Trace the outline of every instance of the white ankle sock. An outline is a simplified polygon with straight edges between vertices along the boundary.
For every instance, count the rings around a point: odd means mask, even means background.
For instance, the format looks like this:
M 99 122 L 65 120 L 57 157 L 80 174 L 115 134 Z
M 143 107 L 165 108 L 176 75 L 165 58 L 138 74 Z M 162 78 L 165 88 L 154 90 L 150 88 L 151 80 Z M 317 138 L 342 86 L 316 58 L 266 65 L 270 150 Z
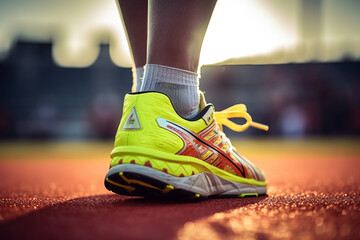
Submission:
M 140 67 L 136 68 L 136 92 L 139 92 L 141 88 L 142 83 L 144 74 L 144 67 Z
M 197 73 L 185 70 L 161 65 L 151 64 L 147 64 L 145 67 L 145 71 L 143 83 L 140 91 L 156 91 L 164 93 L 170 98 L 175 109 L 180 116 L 190 118 L 196 115 L 199 111 L 199 82 Z

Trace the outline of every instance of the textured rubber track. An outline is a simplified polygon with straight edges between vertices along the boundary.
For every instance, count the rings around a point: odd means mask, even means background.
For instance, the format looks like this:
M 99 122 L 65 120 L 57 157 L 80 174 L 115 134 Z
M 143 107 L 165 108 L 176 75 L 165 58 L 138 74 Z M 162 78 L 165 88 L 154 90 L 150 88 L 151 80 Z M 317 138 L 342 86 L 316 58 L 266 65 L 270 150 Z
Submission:
M 111 143 L 100 145 L 94 143 L 38 144 L 27 145 L 11 144 L 0 146 L 0 239 L 82 239 L 86 240 L 145 239 L 167 240 L 172 239 L 190 240 L 209 239 L 302 239 L 306 240 L 325 239 L 333 240 L 360 239 L 360 156 L 359 141 L 341 141 L 334 139 L 319 141 L 310 140 L 298 141 L 262 141 L 257 139 L 251 142 L 247 139 L 236 144 L 237 149 L 242 146 L 244 154 L 258 166 L 265 171 L 268 182 L 268 197 L 231 198 L 227 199 L 208 199 L 200 201 L 170 201 L 118 195 L 110 192 L 104 187 L 104 175 L 108 169 L 109 160 L 103 158 L 111 151 Z

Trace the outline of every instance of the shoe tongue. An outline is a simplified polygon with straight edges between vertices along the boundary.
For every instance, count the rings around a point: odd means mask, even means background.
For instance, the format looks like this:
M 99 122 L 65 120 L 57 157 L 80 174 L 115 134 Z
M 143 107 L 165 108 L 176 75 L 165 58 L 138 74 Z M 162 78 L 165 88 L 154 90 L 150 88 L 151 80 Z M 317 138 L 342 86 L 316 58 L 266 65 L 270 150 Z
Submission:
M 213 120 L 214 107 L 212 106 L 213 105 L 209 106 L 208 110 L 203 114 L 202 119 L 207 123 L 205 124 L 210 124 Z M 202 110 L 208 106 L 205 99 L 203 92 L 200 91 L 200 102 L 199 107 L 200 105 L 200 110 Z
M 205 124 L 210 124 L 213 120 L 213 116 L 214 108 L 213 106 L 210 106 L 203 116 L 202 115 L 202 119 L 207 123 Z
M 199 104 L 200 111 L 206 107 L 207 105 L 204 94 L 201 90 L 199 94 L 200 95 Z

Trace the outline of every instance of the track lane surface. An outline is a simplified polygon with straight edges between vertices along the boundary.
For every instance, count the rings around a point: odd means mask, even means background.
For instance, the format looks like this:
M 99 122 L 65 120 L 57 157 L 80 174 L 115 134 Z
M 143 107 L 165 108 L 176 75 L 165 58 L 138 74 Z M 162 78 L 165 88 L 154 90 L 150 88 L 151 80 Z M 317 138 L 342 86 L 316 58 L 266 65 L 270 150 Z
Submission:
M 20 154 L 15 145 L 0 147 L 0 239 L 164 239 L 360 239 L 360 211 L 360 159 L 356 141 L 321 141 L 285 143 L 281 141 L 261 142 L 257 141 L 246 145 L 241 142 L 236 144 L 238 149 L 249 149 L 245 154 L 265 172 L 269 184 L 268 197 L 236 199 L 210 199 L 202 201 L 168 202 L 121 196 L 110 193 L 103 187 L 103 178 L 107 171 L 109 161 L 100 159 L 109 150 L 107 145 L 85 144 L 80 146 L 71 144 L 58 147 L 38 145 L 27 147 Z

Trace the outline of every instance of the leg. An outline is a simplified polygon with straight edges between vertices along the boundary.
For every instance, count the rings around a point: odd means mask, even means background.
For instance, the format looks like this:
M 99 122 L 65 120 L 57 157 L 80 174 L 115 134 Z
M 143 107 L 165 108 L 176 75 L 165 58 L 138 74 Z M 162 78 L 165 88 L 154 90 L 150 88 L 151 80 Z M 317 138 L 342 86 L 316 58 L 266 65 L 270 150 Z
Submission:
M 134 78 L 133 87 L 133 91 L 139 91 L 141 86 L 141 80 L 143 76 L 143 68 L 146 62 L 147 33 L 147 22 L 148 0 L 118 0 L 119 3 L 122 20 L 126 31 L 128 43 L 130 48 L 130 52 L 132 57 L 133 63 L 133 74 Z
M 176 109 L 181 116 L 186 117 L 190 117 L 196 115 L 199 110 L 199 98 L 197 73 L 201 48 L 202 44 L 211 15 L 217 0 L 173 0 L 169 1 L 165 0 L 149 0 L 148 23 L 148 36 L 147 59 L 146 71 L 144 77 L 144 82 L 141 90 L 146 91 L 157 91 L 162 92 L 168 95 L 174 104 Z
M 149 9 L 149 33 L 147 59 L 147 64 L 158 64 L 182 69 L 194 72 L 197 72 L 201 47 L 206 30 L 217 0 L 190 0 L 186 1 L 178 0 L 150 0 Z

